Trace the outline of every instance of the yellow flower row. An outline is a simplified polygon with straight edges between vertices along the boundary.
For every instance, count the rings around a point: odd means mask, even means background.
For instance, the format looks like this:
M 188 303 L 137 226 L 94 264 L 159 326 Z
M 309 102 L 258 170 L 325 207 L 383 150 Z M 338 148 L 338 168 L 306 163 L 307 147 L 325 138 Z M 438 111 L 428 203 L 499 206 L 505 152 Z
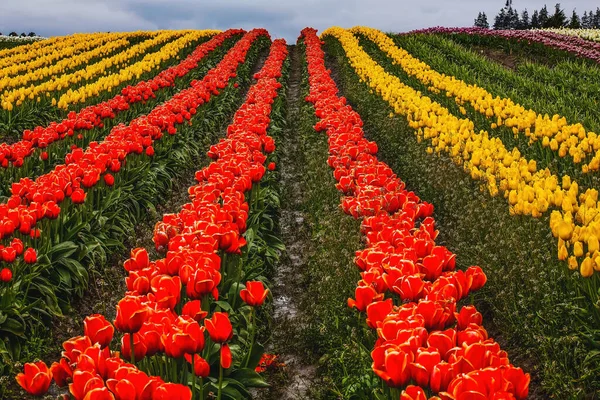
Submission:
M 46 56 L 52 53 L 70 46 L 76 43 L 85 42 L 93 35 L 85 33 L 86 34 L 77 34 L 66 36 L 55 37 L 26 45 L 16 47 L 9 50 L 15 50 L 1 59 L 0 57 L 0 69 L 4 70 L 6 68 L 23 64 L 42 56 Z M 3 72 L 0 76 L 4 76 Z
M 600 136 L 593 132 L 586 130 L 581 123 L 569 124 L 564 117 L 557 115 L 551 116 L 538 114 L 534 110 L 528 109 L 508 98 L 495 97 L 485 89 L 435 71 L 427 64 L 412 56 L 405 50 L 397 47 L 391 38 L 378 30 L 366 27 L 355 27 L 350 31 L 366 36 L 372 41 L 409 75 L 416 78 L 435 92 L 444 91 L 447 95 L 455 98 L 457 103 L 461 106 L 468 102 L 478 112 L 493 120 L 492 128 L 503 125 L 511 129 L 515 135 L 522 132 L 529 138 L 530 144 L 541 139 L 543 147 L 549 147 L 554 151 L 558 151 L 559 157 L 565 157 L 568 153 L 575 163 L 581 163 L 585 158 L 587 154 L 599 152 L 600 148 Z M 600 169 L 600 157 L 594 157 L 590 163 L 582 166 L 582 172 Z
M 134 35 L 128 33 L 124 34 L 102 34 L 98 36 L 77 45 L 61 51 L 62 54 L 58 62 L 53 62 L 49 56 L 40 57 L 24 65 L 29 64 L 25 70 L 30 72 L 15 76 L 11 73 L 0 79 L 0 91 L 9 88 L 17 88 L 45 78 L 62 74 L 66 71 L 88 63 L 92 59 L 107 55 L 118 49 L 129 45 L 129 39 Z
M 546 29 L 540 29 L 540 31 L 547 31 L 555 33 L 564 35 L 580 37 L 580 38 L 597 42 L 600 42 L 600 29 L 582 29 L 560 28 L 548 28 Z
M 165 31 L 150 39 L 146 40 L 110 57 L 102 59 L 95 63 L 73 72 L 59 76 L 34 86 L 16 88 L 10 91 L 3 92 L 0 96 L 0 101 L 2 108 L 11 111 L 14 105 L 19 106 L 27 99 L 33 100 L 45 94 L 48 98 L 53 91 L 60 91 L 68 88 L 82 81 L 88 81 L 98 76 L 105 74 L 108 69 L 128 64 L 134 58 L 144 53 L 151 48 L 166 42 L 185 33 L 181 31 Z
M 104 91 L 108 91 L 124 82 L 135 78 L 139 79 L 142 74 L 159 67 L 163 62 L 176 56 L 184 48 L 203 37 L 211 36 L 219 32 L 215 30 L 196 30 L 187 32 L 184 36 L 162 47 L 159 51 L 145 55 L 143 59 L 136 63 L 128 66 L 113 74 L 101 77 L 96 81 L 74 90 L 69 89 L 66 93 L 62 95 L 58 101 L 58 107 L 66 109 L 71 104 L 79 102 L 84 102 L 89 98 L 95 96 Z
M 45 47 L 50 46 L 54 44 L 62 39 L 62 37 L 53 37 L 47 39 L 41 40 L 15 47 L 8 48 L 0 50 L 0 65 L 4 65 L 4 63 L 11 63 L 11 57 L 20 54 L 24 54 L 28 53 L 31 57 L 36 55 L 30 53 L 36 53 L 40 51 Z
M 584 257 L 579 270 L 584 277 L 592 276 L 594 270 L 600 271 L 600 254 L 597 245 L 600 234 L 600 207 L 597 190 L 593 189 L 580 193 L 578 184 L 566 176 L 561 180 L 547 169 L 538 170 L 535 161 L 524 159 L 516 148 L 508 150 L 499 138 L 490 137 L 487 131 L 475 132 L 472 120 L 455 117 L 449 110 L 401 82 L 399 78 L 388 73 L 363 50 L 355 36 L 350 32 L 338 27 L 331 27 L 321 35 L 335 37 L 341 44 L 351 65 L 361 80 L 393 107 L 395 113 L 406 117 L 411 127 L 415 129 L 419 140 L 427 140 L 431 145 L 427 152 L 445 153 L 475 179 L 485 182 L 485 186 L 492 196 L 502 193 L 509 203 L 511 213 L 539 217 L 551 208 L 558 209 L 552 212 L 550 224 L 553 234 L 559 238 L 559 259 L 569 258 L 569 267 L 579 268 L 578 257 Z

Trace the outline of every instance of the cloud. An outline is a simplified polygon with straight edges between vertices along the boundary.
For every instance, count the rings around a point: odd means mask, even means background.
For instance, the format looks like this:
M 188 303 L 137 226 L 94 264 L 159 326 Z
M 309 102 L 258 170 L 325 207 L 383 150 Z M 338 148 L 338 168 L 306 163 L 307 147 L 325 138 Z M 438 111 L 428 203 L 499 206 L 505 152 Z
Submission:
M 404 31 L 433 26 L 470 26 L 479 11 L 485 11 L 490 21 L 504 4 L 504 0 L 487 1 L 475 0 L 463 0 L 455 2 L 440 0 L 422 0 L 417 3 L 399 0 L 374 0 L 370 1 L 348 0 L 310 0 L 304 1 L 278 0 L 172 0 L 168 1 L 160 0 L 0 0 L 0 31 L 34 32 L 44 35 L 62 35 L 77 32 L 149 30 L 159 29 L 208 28 L 225 29 L 231 27 L 251 28 L 266 27 L 274 37 L 284 37 L 289 41 L 295 41 L 301 29 L 308 25 L 321 30 L 333 25 L 348 27 L 356 25 L 366 25 L 389 31 Z M 597 8 L 596 0 L 562 1 L 561 2 L 568 16 L 576 7 L 580 15 L 586 10 Z M 544 4 L 540 1 L 527 0 L 512 2 L 519 11 L 527 8 L 530 12 Z M 549 10 L 553 9 L 555 3 L 548 3 Z

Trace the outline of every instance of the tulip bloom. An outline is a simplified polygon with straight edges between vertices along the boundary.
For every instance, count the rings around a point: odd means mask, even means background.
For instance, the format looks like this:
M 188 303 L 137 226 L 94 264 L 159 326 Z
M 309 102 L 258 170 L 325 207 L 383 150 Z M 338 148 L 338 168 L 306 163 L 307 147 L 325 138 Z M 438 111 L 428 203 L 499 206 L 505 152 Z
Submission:
M 51 374 L 54 380 L 59 387 L 63 387 L 67 385 L 67 379 L 72 378 L 73 372 L 69 364 L 65 358 L 61 358 L 60 362 L 54 362 L 50 368 Z
M 0 280 L 3 282 L 9 282 L 12 278 L 12 272 L 11 270 L 7 268 L 3 268 L 0 273 Z
M 197 354 L 193 355 L 194 359 L 193 360 L 194 372 L 197 377 L 205 378 L 209 376 L 210 372 L 210 366 L 206 360 Z M 189 354 L 185 354 L 185 358 L 188 363 L 192 364 L 192 356 Z
M 180 384 L 170 383 L 164 383 L 156 389 L 156 390 L 153 394 L 153 400 L 191 400 L 192 396 L 192 393 L 189 387 Z
M 89 316 L 84 319 L 84 334 L 90 338 L 93 343 L 99 343 L 102 348 L 107 347 L 112 340 L 114 333 L 114 327 L 107 321 L 103 315 L 98 314 L 94 314 Z
M 227 369 L 231 367 L 232 361 L 232 354 L 229 346 L 226 342 L 221 345 L 220 360 L 220 364 L 222 368 Z
M 212 341 L 216 343 L 224 343 L 230 340 L 233 336 L 233 329 L 227 313 L 219 312 L 215 312 L 211 318 L 207 318 L 204 322 L 207 330 Z
M 180 316 L 170 328 L 169 332 L 161 337 L 165 349 L 165 353 L 170 357 L 177 358 L 183 357 L 184 354 L 195 354 L 203 350 L 205 344 L 204 337 L 204 327 L 201 327 L 196 321 L 189 317 L 185 316 Z
M 28 248 L 24 253 L 24 259 L 25 263 L 30 264 L 34 264 L 37 260 L 37 255 L 36 250 L 32 248 Z
M 147 307 L 143 305 L 138 297 L 131 296 L 127 296 L 120 300 L 116 307 L 117 309 L 116 318 L 113 323 L 118 330 L 125 333 L 134 333 L 139 331 L 147 316 L 148 312 Z
M 183 305 L 182 311 L 182 315 L 186 315 L 189 316 L 198 322 L 199 322 L 207 316 L 208 312 L 201 309 L 201 300 L 191 300 Z
M 17 382 L 24 390 L 33 395 L 39 396 L 47 392 L 52 379 L 52 375 L 46 364 L 41 361 L 34 363 L 26 363 L 24 367 L 24 373 L 19 373 L 16 377 Z
M 261 306 L 264 302 L 269 292 L 269 289 L 265 289 L 263 282 L 259 281 L 247 281 L 246 284 L 246 288 L 240 291 L 240 296 L 245 303 L 253 307 Z

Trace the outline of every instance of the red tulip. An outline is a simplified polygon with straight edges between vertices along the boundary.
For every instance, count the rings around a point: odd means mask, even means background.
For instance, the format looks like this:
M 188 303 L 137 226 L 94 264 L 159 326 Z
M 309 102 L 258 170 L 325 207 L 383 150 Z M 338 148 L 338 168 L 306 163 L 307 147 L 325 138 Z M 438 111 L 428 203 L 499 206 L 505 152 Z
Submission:
M 192 393 L 189 387 L 180 384 L 168 383 L 164 383 L 156 389 L 153 395 L 153 400 L 191 400 L 192 397 Z
M 204 320 L 205 325 L 210 337 L 213 342 L 218 343 L 223 343 L 229 341 L 233 336 L 233 329 L 227 313 L 219 312 L 215 312 L 212 317 Z
M 147 147 L 145 152 L 147 156 L 153 156 L 155 154 L 154 149 L 152 146 L 148 146 L 150 147 Z
M 120 300 L 116 307 L 117 309 L 116 318 L 113 323 L 118 330 L 125 333 L 133 333 L 139 331 L 147 316 L 148 312 L 147 307 L 143 305 L 138 297 L 131 296 L 127 296 Z
M 147 348 L 145 344 L 143 336 L 138 333 L 133 333 L 134 343 L 134 353 L 136 362 L 142 360 L 146 356 L 147 352 Z M 122 336 L 121 342 L 121 356 L 127 360 L 131 360 L 131 333 L 127 333 Z
M 113 186 L 115 181 L 115 180 L 114 176 L 109 173 L 108 173 L 104 175 L 104 181 L 107 186 Z
M 11 270 L 7 268 L 3 268 L 0 273 L 0 280 L 3 282 L 9 282 L 12 278 L 12 272 Z
M 182 315 L 186 315 L 191 317 L 199 323 L 203 319 L 208 315 L 208 311 L 202 311 L 201 306 L 201 300 L 191 300 L 183 305 L 182 311 Z
M 220 363 L 222 368 L 227 369 L 231 367 L 232 361 L 232 354 L 228 344 L 224 342 L 221 346 L 220 359 Z
M 84 334 L 91 339 L 92 343 L 96 343 L 100 344 L 101 348 L 107 347 L 112 340 L 114 333 L 114 327 L 107 321 L 103 315 L 98 314 L 94 314 L 89 316 L 84 319 Z
M 15 249 L 11 247 L 4 247 L 1 252 L 2 258 L 5 262 L 10 263 L 14 262 L 16 258 L 17 253 Z
M 24 248 L 23 242 L 19 239 L 18 238 L 14 238 L 11 242 L 10 248 L 11 247 L 15 250 L 17 255 L 19 255 L 23 254 Z
M 424 391 L 421 387 L 412 385 L 409 385 L 401 394 L 400 400 L 427 400 L 427 397 Z
M 445 362 L 441 362 L 433 367 L 430 379 L 430 386 L 433 392 L 437 393 L 445 391 L 455 375 L 452 368 L 451 364 Z
M 73 374 L 73 382 L 69 386 L 69 390 L 70 392 L 76 400 L 87 400 L 91 393 L 96 389 L 106 389 L 103 379 L 99 376 L 89 371 L 76 370 Z M 102 390 L 93 395 L 98 397 L 98 393 L 102 393 Z
M 204 378 L 208 377 L 210 373 L 210 366 L 206 360 L 197 354 L 193 354 L 194 359 L 193 363 L 194 367 L 194 372 L 196 376 Z M 192 364 L 192 357 L 189 353 L 184 356 L 188 363 Z
M 63 346 L 64 350 L 62 353 L 62 357 L 66 358 L 70 364 L 74 364 L 78 362 L 80 355 L 92 346 L 92 342 L 88 336 L 78 336 L 63 342 Z
M 24 367 L 24 373 L 20 373 L 15 377 L 19 385 L 30 394 L 38 396 L 46 393 L 50 385 L 52 378 L 51 373 L 46 364 L 41 361 L 34 363 L 26 363 Z
M 373 359 L 373 371 L 391 387 L 402 387 L 411 379 L 410 368 L 410 364 L 413 360 L 414 357 L 412 353 L 400 349 L 390 348 L 376 347 L 371 354 Z
M 82 189 L 78 188 L 79 189 L 75 189 L 71 195 L 71 199 L 74 204 L 80 204 L 84 203 L 86 196 L 86 194 Z
M 32 248 L 28 248 L 24 253 L 24 259 L 25 263 L 29 264 L 33 264 L 37 262 L 37 255 L 36 250 Z
M 41 152 L 40 157 L 40 158 L 42 161 L 46 161 L 47 160 L 49 156 L 47 152 L 45 152 L 47 151 Z
M 270 290 L 264 288 L 263 282 L 259 281 L 247 281 L 246 284 L 246 288 L 240 291 L 240 296 L 245 303 L 253 307 L 261 306 L 264 302 Z
M 54 362 L 50 368 L 51 374 L 54 380 L 59 387 L 63 387 L 67 385 L 67 379 L 72 378 L 73 372 L 69 364 L 65 358 L 61 358 L 60 362 Z
M 392 299 L 387 299 L 383 301 L 377 301 L 370 304 L 366 307 L 367 313 L 367 323 L 370 328 L 375 329 L 377 328 L 377 322 L 383 321 L 388 314 L 390 314 L 393 308 L 393 304 Z
M 274 171 L 276 167 L 275 163 L 274 162 L 270 162 L 268 165 L 268 170 L 270 171 Z
M 481 325 L 483 320 L 482 315 L 478 312 L 474 306 L 463 306 L 459 312 L 455 314 L 457 321 L 457 326 L 458 330 L 464 330 L 472 323 L 477 325 Z
M 166 275 L 160 275 L 162 276 L 157 276 L 152 279 L 151 284 L 152 291 L 155 296 L 155 301 L 160 308 L 174 309 L 180 300 L 182 285 L 179 276 L 173 277 Z
M 360 312 L 364 312 L 371 303 L 380 301 L 384 299 L 384 294 L 376 291 L 374 287 L 370 286 L 358 286 L 355 290 L 355 294 L 356 300 L 349 298 L 347 302 L 350 308 L 356 307 Z
M 196 321 L 189 317 L 185 316 L 179 316 L 166 335 L 162 335 L 162 342 L 165 348 L 165 352 L 169 357 L 178 358 L 182 357 L 185 354 L 195 354 L 203 350 L 205 344 L 204 337 L 204 327 L 201 327 Z

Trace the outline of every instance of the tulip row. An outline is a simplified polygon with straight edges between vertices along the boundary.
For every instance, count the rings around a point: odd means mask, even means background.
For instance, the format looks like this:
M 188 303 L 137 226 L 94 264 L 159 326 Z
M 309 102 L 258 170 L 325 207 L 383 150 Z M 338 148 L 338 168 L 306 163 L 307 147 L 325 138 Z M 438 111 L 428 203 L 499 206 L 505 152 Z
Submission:
M 516 148 L 509 152 L 500 139 L 491 137 L 484 131 L 476 133 L 473 122 L 465 118 L 459 119 L 442 106 L 404 84 L 396 77 L 388 73 L 359 47 L 358 41 L 349 31 L 334 27 L 325 31 L 323 35 L 330 35 L 338 39 L 343 47 L 350 63 L 360 77 L 400 114 L 406 117 L 419 138 L 429 140 L 432 145 L 428 152 L 448 153 L 456 164 L 462 165 L 472 178 L 485 181 L 487 189 L 491 195 L 496 196 L 501 190 L 511 206 L 510 213 L 539 217 L 552 207 L 560 208 L 551 212 L 550 225 L 554 236 L 558 238 L 559 260 L 568 259 L 571 270 L 579 268 L 582 276 L 589 277 L 596 270 L 600 270 L 600 249 L 597 244 L 600 237 L 600 222 L 595 219 L 599 214 L 598 191 L 591 188 L 580 194 L 578 183 L 565 176 L 561 180 L 547 169 L 538 170 L 535 161 L 525 159 Z M 577 257 L 584 257 L 580 265 Z M 572 254 L 569 258 L 569 246 Z
M 543 34 L 538 31 L 528 30 L 493 30 L 477 28 L 452 28 L 437 27 L 407 32 L 410 34 L 432 33 L 437 34 L 451 34 L 475 36 L 487 36 L 497 38 L 513 40 L 520 42 L 537 43 L 553 49 L 564 51 L 575 55 L 584 58 L 600 63 L 600 44 L 594 43 L 578 37 L 547 33 Z
M 157 249 L 167 252 L 165 258 L 151 262 L 146 249 L 134 249 L 124 266 L 130 275 L 126 278 L 128 293 L 118 304 L 114 327 L 101 315 L 88 316 L 84 322 L 84 335 L 64 342 L 63 358 L 49 369 L 43 362 L 25 365 L 25 371 L 17 376 L 18 383 L 29 393 L 40 395 L 47 391 L 52 379 L 60 386 L 69 385 L 70 393 L 77 399 L 120 399 L 127 398 L 170 399 L 204 399 L 216 392 L 216 399 L 248 396 L 245 386 L 263 382 L 252 370 L 260 360 L 253 352 L 255 325 L 254 308 L 262 305 L 269 293 L 261 281 L 239 284 L 238 263 L 232 263 L 246 242 L 242 236 L 248 219 L 249 204 L 245 200 L 244 194 L 265 175 L 267 155 L 275 149 L 273 139 L 267 135 L 273 103 L 281 86 L 279 82 L 287 52 L 285 41 L 280 39 L 273 42 L 270 53 L 261 71 L 254 77 L 259 80 L 249 91 L 246 101 L 238 111 L 227 131 L 227 138 L 211 148 L 209 155 L 215 161 L 195 175 L 199 183 L 189 189 L 192 202 L 184 205 L 178 214 L 168 214 L 156 225 L 154 238 Z M 229 343 L 234 339 L 234 325 L 246 323 L 248 355 L 239 359 L 239 369 Z M 237 295 L 247 304 L 239 308 L 240 313 L 251 311 L 249 319 L 233 317 L 222 311 L 224 301 L 217 302 L 220 293 L 227 293 L 228 310 L 236 311 Z M 116 353 L 109 350 L 115 327 L 123 334 L 120 355 L 132 362 L 128 364 Z M 233 293 L 223 285 L 232 279 L 236 285 Z M 224 371 L 229 369 L 228 378 L 224 378 Z
M 61 59 L 49 61 L 47 57 L 39 57 L 29 62 L 15 65 L 5 68 L 5 71 L 0 70 L 0 74 L 6 75 L 0 79 L 0 91 L 17 88 L 21 86 L 31 85 L 35 82 L 44 80 L 52 76 L 56 76 L 62 74 L 68 70 L 72 70 L 82 65 L 88 64 L 90 60 L 100 57 L 105 57 L 116 50 L 130 45 L 129 39 L 136 37 L 130 33 L 123 34 L 114 34 L 100 35 L 92 40 L 87 40 L 71 48 L 61 51 Z M 22 71 L 26 71 L 26 73 L 21 74 Z
M 102 128 L 107 120 L 114 119 L 119 113 L 129 110 L 133 105 L 145 102 L 156 97 L 157 93 L 166 88 L 173 87 L 176 80 L 185 76 L 197 67 L 199 62 L 208 54 L 218 48 L 228 39 L 243 32 L 236 29 L 231 29 L 215 36 L 208 41 L 198 46 L 194 51 L 178 64 L 165 69 L 152 78 L 124 88 L 121 93 L 106 101 L 84 108 L 77 112 L 71 111 L 66 118 L 59 122 L 53 122 L 45 127 L 39 126 L 31 130 L 25 130 L 20 141 L 12 144 L 0 143 L 0 163 L 5 168 L 21 168 L 27 160 L 35 154 L 35 149 L 40 149 L 39 157 L 45 162 L 48 158 L 48 147 L 54 143 L 95 128 Z M 11 170 L 11 183 L 15 178 L 23 176 L 20 172 Z
M 569 36 L 573 36 L 592 41 L 596 42 L 600 42 L 600 29 L 582 29 L 560 28 L 547 28 L 542 30 L 535 30 L 541 32 L 550 32 L 556 34 Z
M 139 39 L 153 37 L 158 34 L 154 32 L 141 33 L 139 32 L 128 32 L 124 33 L 106 33 L 90 34 L 74 36 L 72 42 L 66 41 L 61 41 L 36 52 L 36 57 L 28 61 L 9 65 L 0 69 L 0 82 L 2 82 L 2 89 L 8 87 L 9 78 L 14 79 L 14 76 L 21 77 L 26 84 L 29 80 L 36 80 L 62 72 L 70 64 L 64 64 L 66 60 L 77 60 L 80 56 L 84 56 L 89 51 L 115 40 L 119 41 L 139 37 Z M 55 74 L 42 74 L 50 68 L 54 68 Z M 58 63 L 63 64 L 63 68 L 57 69 L 53 66 Z M 14 81 L 12 86 L 19 86 L 19 81 Z M 35 75 L 39 74 L 39 78 Z
M 435 244 L 436 232 L 432 216 L 433 206 L 420 200 L 414 193 L 406 191 L 403 184 L 388 166 L 376 159 L 377 145 L 364 139 L 360 116 L 337 94 L 338 90 L 324 64 L 324 54 L 315 30 L 307 28 L 301 33 L 306 46 L 310 91 L 306 100 L 314 104 L 315 114 L 320 120 L 315 126 L 316 131 L 326 131 L 330 148 L 329 166 L 334 169 L 334 177 L 338 182 L 337 187 L 343 194 L 342 209 L 356 218 L 364 218 L 362 228 L 369 247 L 356 253 L 356 263 L 362 272 L 356 291 L 356 299 L 348 299 L 349 305 L 367 314 L 367 326 L 377 330 L 378 339 L 372 352 L 374 372 L 393 388 L 404 387 L 412 381 L 418 386 L 409 385 L 401 395 L 402 399 L 426 399 L 426 387 L 440 396 L 435 399 L 498 398 L 526 398 L 528 391 L 529 375 L 509 364 L 507 356 L 487 334 L 481 323 L 482 317 L 473 306 L 465 306 L 456 314 L 456 302 L 482 287 L 487 278 L 478 266 L 454 273 L 455 257 L 447 248 Z M 394 298 L 399 299 L 402 305 L 394 306 Z M 397 398 L 397 393 L 392 389 L 392 398 Z M 384 300 L 386 293 L 393 297 Z M 457 321 L 456 328 L 450 327 Z
M 67 109 L 70 104 L 77 103 L 83 103 L 89 98 L 95 96 L 104 91 L 110 91 L 121 84 L 134 78 L 139 79 L 142 74 L 157 68 L 161 65 L 162 62 L 176 56 L 180 50 L 188 46 L 192 43 L 204 37 L 211 36 L 219 32 L 215 30 L 204 30 L 200 31 L 193 31 L 164 46 L 157 52 L 145 54 L 143 59 L 122 69 L 115 73 L 100 77 L 97 81 L 90 83 L 75 90 L 69 88 L 67 92 L 60 97 L 57 104 L 59 108 Z
M 37 217 L 36 227 L 30 226 L 30 234 L 21 233 L 32 220 L 19 221 L 19 230 L 14 233 L 39 252 L 38 262 L 30 266 L 19 262 L 9 266 L 17 278 L 8 285 L 0 287 L 4 299 L 15 298 L 15 303 L 2 303 L 2 313 L 11 316 L 6 324 L 0 322 L 0 332 L 6 333 L 11 354 L 15 354 L 21 332 L 29 325 L 36 326 L 35 316 L 59 314 L 58 297 L 66 302 L 75 294 L 81 295 L 87 284 L 89 269 L 94 269 L 123 245 L 111 239 L 133 231 L 136 223 L 146 218 L 146 210 L 150 208 L 168 192 L 172 185 L 171 181 L 182 169 L 195 165 L 191 157 L 200 153 L 211 132 L 221 124 L 238 100 L 239 92 L 229 81 L 237 76 L 240 83 L 246 82 L 252 63 L 244 61 L 249 54 L 254 61 L 268 39 L 267 31 L 255 30 L 236 43 L 219 64 L 205 75 L 201 81 L 193 81 L 190 88 L 180 92 L 164 104 L 159 105 L 147 116 L 139 117 L 128 126 L 120 125 L 111 130 L 111 134 L 101 143 L 92 142 L 86 152 L 79 148 L 67 155 L 67 165 L 60 165 L 51 172 L 33 181 L 25 179 L 28 187 L 43 191 L 34 196 L 53 194 L 44 205 L 22 198 L 23 202 L 39 211 L 28 215 Z M 191 119 L 197 109 L 199 114 L 197 131 L 185 126 L 175 128 Z M 43 298 L 25 320 L 32 305 L 40 300 L 40 294 Z M 28 325 L 18 330 L 5 331 L 23 323 Z M 216 103 L 208 100 L 218 95 L 222 100 Z M 106 192 L 107 187 L 114 185 L 118 190 Z M 174 135 L 180 128 L 186 135 Z M 71 201 L 59 203 L 70 195 Z M 158 156 L 154 158 L 155 146 Z
M 495 121 L 491 128 L 504 125 L 512 130 L 514 134 L 524 133 L 529 139 L 530 144 L 536 141 L 541 141 L 543 146 L 558 152 L 561 158 L 569 154 L 577 165 L 581 163 L 589 153 L 596 154 L 600 148 L 600 138 L 596 133 L 586 130 L 581 123 L 569 124 L 564 117 L 555 114 L 551 117 L 537 113 L 531 109 L 527 109 L 508 98 L 495 97 L 485 89 L 476 85 L 470 85 L 454 77 L 439 73 L 426 64 L 411 55 L 405 50 L 397 47 L 392 39 L 377 29 L 365 27 L 355 27 L 351 31 L 356 34 L 362 34 L 372 41 L 410 76 L 414 76 L 423 84 L 436 93 L 443 92 L 447 96 L 453 97 L 461 107 L 466 103 L 470 104 L 474 110 Z M 583 165 L 583 172 L 600 170 L 600 153 L 589 163 Z
M 5 238 L 11 236 L 17 229 L 27 235 L 39 220 L 58 217 L 53 211 L 67 196 L 75 203 L 82 203 L 85 199 L 84 188 L 90 188 L 99 183 L 102 174 L 118 171 L 128 155 L 145 153 L 150 156 L 153 154 L 152 142 L 161 138 L 166 133 L 173 135 L 177 132 L 176 125 L 189 121 L 196 112 L 197 107 L 209 101 L 210 97 L 219 93 L 217 89 L 223 89 L 234 75 L 238 65 L 244 61 L 247 52 L 256 38 L 267 33 L 263 30 L 253 30 L 237 43 L 218 65 L 214 68 L 199 82 L 192 82 L 191 87 L 176 94 L 168 101 L 156 107 L 147 115 L 136 118 L 127 126 L 120 125 L 112 129 L 109 135 L 101 143 L 92 143 L 86 151 L 78 147 L 65 156 L 66 164 L 57 166 L 52 172 L 41 176 L 34 181 L 26 178 L 12 184 L 12 195 L 4 207 L 0 206 L 3 215 L 2 222 L 11 225 L 12 229 L 4 229 L 1 236 Z M 15 224 L 9 216 L 15 210 L 19 210 Z
M 58 218 L 60 210 L 59 204 L 69 197 L 74 205 L 84 203 L 86 196 L 84 189 L 89 189 L 99 184 L 103 174 L 103 179 L 110 187 L 115 182 L 112 173 L 117 173 L 130 155 L 144 153 L 151 157 L 154 153 L 153 142 L 162 138 L 164 134 L 174 135 L 177 131 L 176 126 L 190 120 L 199 106 L 208 102 L 212 96 L 220 94 L 218 90 L 225 88 L 229 80 L 234 76 L 239 64 L 243 62 L 253 42 L 260 36 L 269 36 L 265 30 L 255 29 L 247 34 L 232 48 L 218 65 L 214 68 L 200 81 L 192 82 L 191 87 L 178 93 L 165 103 L 156 107 L 147 115 L 134 119 L 128 126 L 118 125 L 101 143 L 92 143 L 87 150 L 76 148 L 65 157 L 66 163 L 58 166 L 51 172 L 41 176 L 34 181 L 26 178 L 12 185 L 12 195 L 7 203 L 0 206 L 3 228 L 0 236 L 8 238 L 17 232 L 39 238 L 40 232 L 36 225 L 45 219 L 52 220 Z
M 70 73 L 60 75 L 53 79 L 28 87 L 22 87 L 5 92 L 0 95 L 0 100 L 3 109 L 10 111 L 16 106 L 20 106 L 27 100 L 35 100 L 39 98 L 52 96 L 52 104 L 66 109 L 68 105 L 74 102 L 85 101 L 85 99 L 116 86 L 120 83 L 133 77 L 157 67 L 161 61 L 168 59 L 192 42 L 206 36 L 214 35 L 215 31 L 207 30 L 203 31 L 168 31 L 146 40 L 110 57 L 104 58 L 93 64 L 88 65 L 83 68 Z M 146 54 L 143 59 L 121 70 L 120 74 L 104 76 L 107 72 L 121 64 L 128 64 L 147 51 L 170 41 L 175 38 L 179 38 L 153 53 Z M 72 86 L 82 82 L 91 81 L 80 89 L 87 88 L 85 92 L 77 96 L 73 94 Z M 63 93 L 58 101 L 53 92 Z M 93 80 L 96 76 L 101 76 L 97 81 Z
M 8 66 L 27 62 L 40 56 L 44 56 L 57 50 L 70 46 L 79 41 L 88 39 L 91 34 L 84 33 L 67 36 L 58 36 L 39 41 L 21 46 L 17 48 L 12 48 L 0 50 L 0 68 L 3 69 Z
M 472 38 L 442 35 L 392 35 L 394 43 L 429 65 L 433 69 L 442 74 L 455 77 L 478 87 L 485 87 L 487 91 L 502 98 L 509 98 L 540 115 L 561 115 L 569 121 L 580 122 L 588 130 L 600 133 L 600 116 L 593 112 L 597 107 L 596 100 L 600 91 L 600 84 L 595 78 L 600 71 L 600 67 L 566 57 L 556 56 L 556 62 L 546 63 L 542 57 L 539 62 L 529 61 L 531 47 L 523 45 L 507 47 L 505 43 L 484 38 L 479 43 Z M 548 165 L 559 164 L 561 172 L 583 177 L 582 165 L 573 164 L 571 157 L 563 161 L 561 156 L 569 155 L 564 145 L 559 153 L 558 141 L 541 138 L 533 146 L 526 135 L 515 135 L 511 127 L 492 125 L 491 134 L 502 138 L 504 144 L 517 146 L 524 154 Z M 400 77 L 406 76 L 406 82 L 425 93 L 429 91 L 431 96 L 454 112 L 470 116 L 477 126 L 489 128 L 492 121 L 472 108 L 459 106 L 454 100 L 420 83 L 417 78 L 408 76 L 371 42 L 361 37 L 361 42 L 368 53 L 375 57 L 380 64 Z M 512 57 L 522 56 L 524 61 L 516 64 L 514 69 L 506 67 L 501 60 L 495 61 L 479 51 L 481 45 L 489 51 L 511 52 Z M 549 149 L 542 144 L 546 140 L 550 142 Z M 594 174 L 585 180 L 595 179 Z M 585 162 L 590 161 L 591 155 Z

